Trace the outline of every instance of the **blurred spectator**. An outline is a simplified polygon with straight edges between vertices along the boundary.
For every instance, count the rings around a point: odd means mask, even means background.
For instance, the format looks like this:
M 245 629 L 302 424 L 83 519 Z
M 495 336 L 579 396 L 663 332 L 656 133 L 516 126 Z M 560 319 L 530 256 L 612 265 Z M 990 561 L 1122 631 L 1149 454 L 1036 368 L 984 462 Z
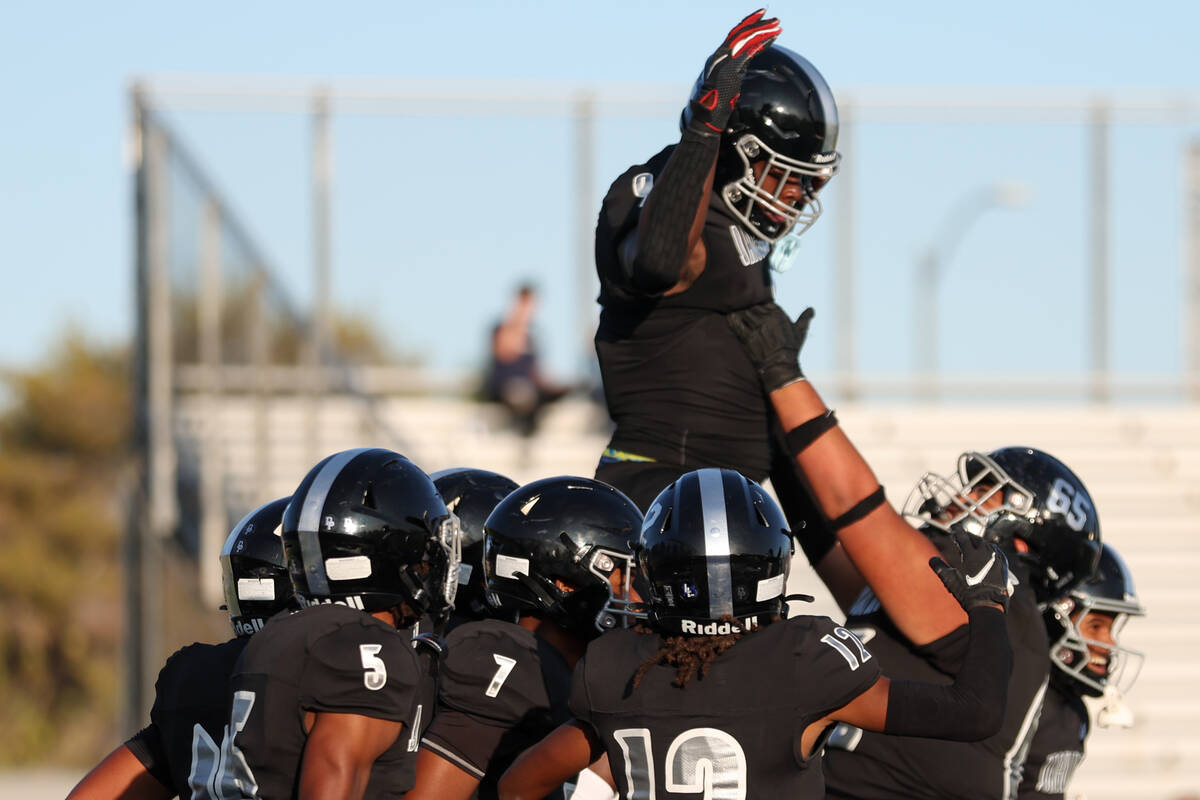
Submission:
M 505 315 L 492 331 L 490 361 L 484 384 L 484 393 L 487 400 L 500 403 L 508 409 L 514 426 L 521 435 L 528 437 L 535 433 L 542 408 L 566 395 L 568 389 L 546 380 L 542 374 L 530 330 L 537 303 L 536 288 L 530 284 L 523 284 L 519 288 Z

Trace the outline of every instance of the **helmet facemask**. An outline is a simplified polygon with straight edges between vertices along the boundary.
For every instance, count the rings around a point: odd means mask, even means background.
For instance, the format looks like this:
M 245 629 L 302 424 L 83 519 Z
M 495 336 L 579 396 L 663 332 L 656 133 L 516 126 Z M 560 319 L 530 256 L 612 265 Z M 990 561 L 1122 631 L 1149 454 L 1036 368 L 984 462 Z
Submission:
M 1118 698 L 1130 689 L 1138 676 L 1144 659 L 1144 653 L 1120 645 L 1120 635 L 1129 617 L 1145 615 L 1144 608 L 1136 601 L 1122 601 L 1074 593 L 1049 604 L 1047 609 L 1063 632 L 1051 645 L 1051 659 L 1054 666 L 1078 684 L 1076 688 L 1091 696 L 1108 696 L 1115 694 Z M 1110 633 L 1111 642 L 1088 637 L 1081 624 L 1090 613 L 1104 614 L 1112 618 Z M 1093 666 L 1103 666 L 1103 673 L 1089 667 Z
M 947 478 L 931 471 L 921 477 L 905 502 L 903 515 L 915 525 L 928 525 L 947 533 L 962 530 L 977 536 L 983 536 L 992 520 L 1004 512 L 1025 519 L 1034 508 L 1034 494 L 1014 480 L 994 461 L 986 455 L 978 452 L 966 452 L 959 456 L 956 473 Z
M 539 580 L 522 573 L 514 574 L 538 599 L 544 613 L 558 624 L 588 639 L 619 627 L 630 627 L 630 620 L 646 618 L 639 610 L 640 605 L 631 599 L 633 558 L 631 554 L 593 544 L 577 547 L 564 532 L 560 540 L 573 552 L 572 559 L 578 568 L 589 574 L 585 583 L 570 590 L 560 589 L 554 582 L 544 577 Z M 617 569 L 621 570 L 622 586 L 620 596 L 614 595 L 611 576 Z
M 720 194 L 731 214 L 739 220 L 747 230 L 757 237 L 771 243 L 777 242 L 790 232 L 796 238 L 810 228 L 823 212 L 817 195 L 820 188 L 837 172 L 841 157 L 837 152 L 815 154 L 812 161 L 797 160 L 783 155 L 773 150 L 751 132 L 740 136 L 732 145 L 742 164 L 742 176 L 721 187 Z M 781 199 L 790 181 L 799 180 L 801 185 L 801 199 L 794 204 Z M 765 185 L 770 180 L 776 180 L 773 191 L 768 191 Z M 756 177 L 754 164 L 762 162 L 766 160 Z

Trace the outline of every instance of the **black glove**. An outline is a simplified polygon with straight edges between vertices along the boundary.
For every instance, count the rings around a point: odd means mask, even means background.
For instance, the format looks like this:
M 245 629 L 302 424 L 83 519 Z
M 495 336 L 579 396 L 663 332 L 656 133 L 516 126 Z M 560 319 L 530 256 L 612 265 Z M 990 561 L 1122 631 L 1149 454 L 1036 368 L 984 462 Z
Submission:
M 764 389 L 769 393 L 804 378 L 798 362 L 799 352 L 805 340 L 809 324 L 815 313 L 810 306 L 793 322 L 784 310 L 772 301 L 727 314 L 727 321 L 758 373 Z
M 957 564 L 952 566 L 940 557 L 931 557 L 929 564 L 949 591 L 966 611 L 981 605 L 996 604 L 1006 608 L 1013 584 L 1005 555 L 993 544 L 977 536 L 963 532 L 958 532 L 951 535 L 957 551 Z
M 749 60 L 771 44 L 782 31 L 777 18 L 762 19 L 766 9 L 760 9 L 745 18 L 731 30 L 720 47 L 709 57 L 690 98 L 687 127 L 698 132 L 719 136 L 724 130 L 737 100 Z

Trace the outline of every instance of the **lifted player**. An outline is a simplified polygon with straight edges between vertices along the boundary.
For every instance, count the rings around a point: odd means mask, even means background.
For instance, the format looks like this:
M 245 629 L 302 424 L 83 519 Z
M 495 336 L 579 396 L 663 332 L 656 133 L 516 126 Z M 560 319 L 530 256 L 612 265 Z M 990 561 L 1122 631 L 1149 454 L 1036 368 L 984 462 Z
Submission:
M 226 605 L 236 638 L 218 645 L 197 643 L 183 648 L 169 658 L 158 677 L 150 724 L 108 755 L 73 790 L 68 800 L 158 800 L 175 796 L 203 800 L 220 797 L 215 781 L 228 713 L 228 681 L 236 661 L 250 639 L 277 612 L 294 608 L 292 586 L 285 563 L 278 530 L 283 511 L 290 498 L 282 498 L 253 510 L 234 527 L 224 545 L 220 556 Z
M 708 466 L 729 467 L 761 481 L 771 468 L 770 413 L 753 368 L 725 323 L 724 313 L 770 300 L 772 288 L 768 259 L 774 240 L 808 229 L 822 212 L 817 193 L 838 169 L 836 104 L 825 79 L 809 61 L 774 42 L 782 27 L 760 10 L 741 21 L 707 60 L 682 115 L 680 141 L 617 177 L 605 196 L 596 229 L 595 252 L 602 310 L 595 340 L 608 411 L 617 426 L 597 468 L 595 476 L 625 492 L 643 511 L 661 489 L 689 470 Z
M 408 629 L 424 616 L 443 621 L 453 604 L 459 559 L 458 521 L 447 509 L 430 478 L 405 457 L 383 448 L 339 452 L 319 462 L 301 482 L 283 516 L 283 543 L 292 580 L 304 608 L 291 616 L 275 618 L 247 647 L 233 675 L 229 726 L 234 742 L 223 760 L 225 797 L 338 800 L 402 796 L 414 783 L 417 746 L 435 704 L 435 674 L 440 648 L 430 637 L 413 638 Z
M 966 534 L 955 540 L 962 546 L 954 567 L 937 558 L 929 564 L 969 614 L 972 634 L 964 666 L 953 686 L 926 685 L 882 678 L 877 661 L 855 636 L 826 617 L 796 616 L 786 619 L 784 593 L 792 552 L 791 536 L 781 511 L 759 485 L 730 470 L 704 469 L 684 475 L 660 494 L 646 515 L 636 553 L 639 576 L 647 587 L 648 628 L 618 631 L 593 640 L 573 677 L 570 708 L 575 718 L 518 759 L 500 782 L 504 800 L 538 799 L 572 773 L 607 752 L 621 797 L 635 798 L 686 792 L 712 797 L 823 798 L 820 752 L 833 721 L 841 720 L 898 735 L 977 739 L 989 735 L 999 724 L 1007 672 L 1007 643 L 1002 629 L 1007 580 L 1005 558 L 991 545 Z
M 586 478 L 558 477 L 536 481 L 509 494 L 486 519 L 484 568 L 491 597 L 518 615 L 516 623 L 488 620 L 464 624 L 448 635 L 448 653 L 441 675 L 438 712 L 424 738 L 419 758 L 417 786 L 408 797 L 453 800 L 496 797 L 496 782 L 515 757 L 570 717 L 567 704 L 571 672 L 590 640 L 620 625 L 620 619 L 629 613 L 631 570 L 630 544 L 639 533 L 643 517 L 631 501 L 611 486 Z
M 1102 728 L 1111 725 L 1129 727 L 1133 717 L 1123 702 L 1123 695 L 1136 679 L 1143 655 L 1119 644 L 1120 633 L 1129 616 L 1142 616 L 1145 612 L 1137 597 L 1129 571 L 1115 549 L 1105 543 L 1096 574 L 1066 595 L 1049 603 L 1045 610 L 1045 621 L 1050 640 L 1051 671 L 1050 684 L 1026 764 L 1019 794 L 1020 800 L 1062 800 L 1076 768 L 1084 759 L 1084 743 L 1091 727 L 1083 696 L 1105 698 L 1097 719 Z
M 442 470 L 429 474 L 448 509 L 458 517 L 461 534 L 461 561 L 454 610 L 446 627 L 447 633 L 462 623 L 493 617 L 495 610 L 486 602 L 483 566 L 483 528 L 485 520 L 499 502 L 518 487 L 518 483 L 503 475 L 483 469 L 462 467 Z
M 951 533 L 964 532 L 990 539 L 1007 553 L 1020 582 L 1009 605 L 1006 624 L 1013 660 L 1003 724 L 994 735 L 979 743 L 949 743 L 897 738 L 844 728 L 832 737 L 824 765 L 829 797 L 886 798 L 1011 798 L 1015 795 L 1048 676 L 1048 647 L 1038 605 L 1090 575 L 1099 552 L 1099 527 L 1092 502 L 1078 477 L 1050 455 L 1023 448 L 1009 448 L 990 454 L 1003 463 L 1003 470 L 984 455 L 967 453 L 954 480 L 927 476 L 915 508 L 929 538 L 913 528 L 889 505 L 870 468 L 838 426 L 836 418 L 799 370 L 798 357 L 812 312 L 809 308 L 794 324 L 777 305 L 767 304 L 730 315 L 730 325 L 745 345 L 787 433 L 787 441 L 829 524 L 812 528 L 829 534 L 823 542 L 806 548 L 818 572 L 848 612 L 847 626 L 862 633 L 887 673 L 906 679 L 948 683 L 959 670 L 968 637 L 960 618 L 937 604 L 928 580 L 919 574 L 927 555 L 954 549 Z M 1022 482 L 1010 483 L 1004 469 Z

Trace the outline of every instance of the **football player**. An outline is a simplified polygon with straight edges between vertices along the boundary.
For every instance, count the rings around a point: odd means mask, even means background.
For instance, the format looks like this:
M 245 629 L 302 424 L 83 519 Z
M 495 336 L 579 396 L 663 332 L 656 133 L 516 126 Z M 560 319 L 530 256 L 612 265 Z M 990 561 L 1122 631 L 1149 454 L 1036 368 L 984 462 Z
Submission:
M 278 499 L 253 510 L 232 529 L 220 554 L 226 607 L 236 637 L 219 645 L 196 643 L 183 648 L 170 657 L 157 678 L 155 701 L 150 713 L 150 724 L 108 755 L 71 791 L 70 800 L 152 800 L 177 796 L 202 800 L 221 796 L 214 782 L 223 742 L 228 706 L 228 682 L 236 660 L 250 639 L 277 612 L 294 608 L 292 586 L 285 563 L 279 533 L 280 520 L 289 498 Z
M 729 467 L 762 481 L 771 469 L 770 406 L 764 399 L 753 367 L 725 323 L 724 313 L 769 300 L 773 292 L 768 259 L 773 243 L 790 231 L 795 236 L 813 224 L 821 212 L 818 192 L 839 168 L 837 106 L 823 76 L 807 59 L 773 42 L 781 31 L 779 21 L 758 11 L 741 20 L 706 62 L 682 114 L 680 141 L 619 175 L 604 198 L 596 230 L 595 251 L 602 309 L 595 340 L 608 411 L 616 426 L 594 476 L 619 488 L 644 511 L 660 490 L 687 471 L 708 466 Z
M 631 544 L 639 534 L 643 517 L 635 505 L 616 489 L 592 479 L 562 476 L 535 481 L 513 492 L 497 505 L 484 524 L 484 568 L 487 592 L 501 607 L 517 613 L 517 622 L 487 620 L 463 624 L 447 637 L 448 652 L 441 675 L 438 711 L 421 745 L 417 785 L 410 797 L 459 800 L 496 797 L 496 782 L 515 757 L 570 717 L 567 704 L 571 673 L 590 640 L 615 627 L 630 613 Z
M 442 470 L 429 474 L 448 509 L 458 517 L 461 533 L 462 562 L 459 571 L 459 581 L 453 612 L 446 628 L 447 633 L 462 623 L 492 617 L 494 613 L 485 596 L 483 565 L 483 525 L 489 514 L 502 499 L 518 487 L 517 483 L 506 476 L 483 469 L 462 467 Z
M 1051 644 L 1050 683 L 1026 763 L 1019 794 L 1020 800 L 1062 800 L 1075 770 L 1084 758 L 1084 743 L 1092 727 L 1082 696 L 1103 697 L 1097 721 L 1103 728 L 1112 725 L 1127 727 L 1132 723 L 1132 715 L 1121 699 L 1137 677 L 1143 655 L 1119 644 L 1119 635 L 1128 617 L 1145 615 L 1127 567 L 1115 549 L 1105 543 L 1095 575 L 1071 591 L 1045 606 L 1045 621 Z
M 517 760 L 500 782 L 502 799 L 539 798 L 573 772 L 606 752 L 622 798 L 653 797 L 660 793 L 695 793 L 710 797 L 824 797 L 819 755 L 829 729 L 839 720 L 897 735 L 976 739 L 989 735 L 999 726 L 1008 665 L 1003 608 L 1007 598 L 1007 568 L 1003 555 L 988 542 L 962 534 L 953 566 L 938 558 L 929 564 L 969 614 L 971 635 L 963 667 L 950 687 L 889 680 L 862 641 L 826 617 L 800 615 L 785 619 L 785 593 L 793 542 L 783 513 L 759 485 L 730 470 L 705 469 L 686 474 L 662 492 L 648 511 L 636 549 L 638 576 L 647 587 L 648 628 L 617 631 L 593 640 L 573 676 L 570 705 L 574 718 Z
M 227 796 L 337 800 L 402 796 L 413 785 L 418 744 L 433 711 L 440 644 L 428 634 L 415 638 L 409 629 L 425 616 L 443 622 L 454 601 L 460 552 L 457 518 L 447 509 L 432 480 L 406 457 L 385 449 L 355 449 L 334 454 L 319 462 L 303 479 L 283 515 L 282 536 L 289 571 L 303 609 L 287 617 L 277 617 L 250 642 L 233 674 L 229 724 L 233 744 L 223 759 L 222 785 Z
M 946 683 L 959 671 L 967 641 L 967 629 L 943 607 L 925 606 L 933 596 L 918 574 L 928 554 L 954 550 L 953 533 L 964 532 L 991 540 L 1007 553 L 1019 583 L 1009 604 L 1006 625 L 1013 660 L 1003 724 L 993 736 L 978 743 L 944 743 L 915 738 L 899 739 L 844 726 L 832 736 L 824 765 L 829 797 L 886 798 L 1014 798 L 1049 674 L 1048 645 L 1038 606 L 1089 576 L 1099 555 L 1099 526 L 1094 506 L 1079 477 L 1050 455 L 1025 448 L 1005 448 L 989 455 L 965 454 L 952 481 L 926 475 L 909 510 L 926 535 L 912 527 L 889 505 L 872 472 L 800 370 L 797 359 L 812 313 L 809 308 L 794 324 L 777 305 L 767 304 L 730 315 L 730 325 L 745 345 L 787 433 L 786 440 L 828 523 L 809 528 L 825 541 L 805 547 L 818 572 L 847 611 L 847 627 L 861 632 L 887 673 L 901 678 Z

